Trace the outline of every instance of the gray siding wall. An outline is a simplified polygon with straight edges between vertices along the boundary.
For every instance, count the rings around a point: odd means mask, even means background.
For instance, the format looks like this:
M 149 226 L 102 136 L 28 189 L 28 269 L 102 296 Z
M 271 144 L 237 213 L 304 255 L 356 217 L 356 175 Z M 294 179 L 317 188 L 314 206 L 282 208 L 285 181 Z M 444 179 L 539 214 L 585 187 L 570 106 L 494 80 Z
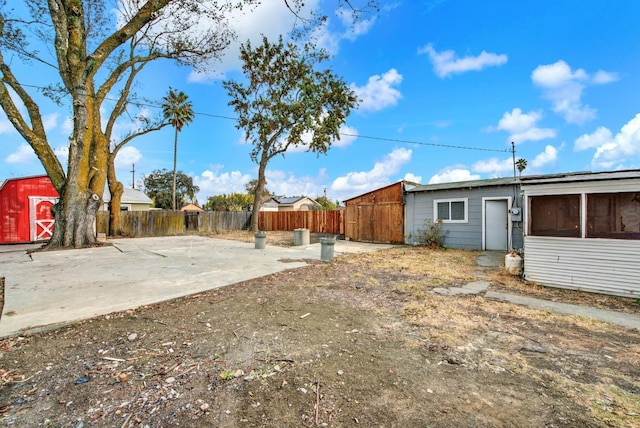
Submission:
M 527 236 L 524 266 L 525 280 L 549 286 L 607 294 L 635 298 L 640 297 L 640 284 L 638 280 L 640 269 L 640 240 L 586 239 Z
M 464 189 L 442 190 L 427 192 L 411 192 L 406 194 L 405 243 L 410 244 L 415 244 L 415 238 L 418 233 L 418 229 L 423 229 L 427 220 L 434 221 L 433 201 L 437 199 L 447 199 L 468 198 L 468 223 L 443 223 L 443 230 L 447 231 L 444 242 L 446 247 L 464 249 L 481 250 L 483 238 L 482 234 L 483 230 L 482 220 L 483 198 L 489 198 L 514 197 L 514 186 L 492 186 L 494 187 Z M 513 223 L 512 234 L 512 248 L 523 248 L 522 222 L 519 223 Z M 518 190 L 518 206 L 522 206 Z

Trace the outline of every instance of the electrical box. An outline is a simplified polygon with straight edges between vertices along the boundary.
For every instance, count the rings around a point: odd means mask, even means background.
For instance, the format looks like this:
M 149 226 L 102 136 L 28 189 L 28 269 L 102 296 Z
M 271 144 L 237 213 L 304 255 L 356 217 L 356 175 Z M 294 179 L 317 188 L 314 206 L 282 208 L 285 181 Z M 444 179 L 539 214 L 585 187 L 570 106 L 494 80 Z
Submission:
M 521 208 L 517 207 L 512 207 L 510 210 L 511 217 L 511 221 L 518 222 L 522 221 L 522 212 Z

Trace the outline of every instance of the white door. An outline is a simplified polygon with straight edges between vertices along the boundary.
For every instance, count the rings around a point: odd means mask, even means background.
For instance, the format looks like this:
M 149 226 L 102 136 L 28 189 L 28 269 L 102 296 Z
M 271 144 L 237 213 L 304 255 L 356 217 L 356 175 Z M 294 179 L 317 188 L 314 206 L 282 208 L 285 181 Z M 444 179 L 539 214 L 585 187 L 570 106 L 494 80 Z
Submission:
M 485 250 L 508 250 L 508 200 L 485 200 Z
M 30 237 L 31 241 L 37 241 L 50 239 L 53 234 L 53 229 L 55 221 L 52 214 L 51 209 L 55 203 L 57 198 L 31 196 L 29 197 L 30 209 Z

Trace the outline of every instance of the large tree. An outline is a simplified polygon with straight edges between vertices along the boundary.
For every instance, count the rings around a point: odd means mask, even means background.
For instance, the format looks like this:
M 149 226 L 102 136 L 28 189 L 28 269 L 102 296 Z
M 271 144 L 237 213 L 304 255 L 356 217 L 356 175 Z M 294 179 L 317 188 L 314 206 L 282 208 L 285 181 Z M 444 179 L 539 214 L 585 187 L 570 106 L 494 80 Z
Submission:
M 120 1 L 113 3 L 101 0 L 26 0 L 20 10 L 11 9 L 3 0 L 0 16 L 0 104 L 15 128 L 32 147 L 60 196 L 60 201 L 55 208 L 56 225 L 49 247 L 81 247 L 94 243 L 96 239 L 93 227 L 96 212 L 101 203 L 107 177 L 107 167 L 110 154 L 110 142 L 102 122 L 101 109 L 105 108 L 109 117 L 116 117 L 124 112 L 104 100 L 128 98 L 126 81 L 131 74 L 138 74 L 138 68 L 158 59 L 168 59 L 196 67 L 221 53 L 231 40 L 232 32 L 225 24 L 229 9 L 235 5 L 252 1 L 178 0 Z M 30 87 L 24 84 L 30 79 L 14 75 L 13 54 L 40 67 L 55 69 L 58 78 L 44 89 L 55 100 L 68 103 L 73 121 L 73 129 L 69 138 L 68 164 L 66 172 L 48 140 L 39 104 Z M 194 35 L 193 22 L 199 18 L 211 24 Z
M 192 103 L 188 100 L 188 96 L 183 92 L 170 89 L 169 94 L 163 98 L 163 115 L 165 119 L 169 121 L 174 128 L 174 141 L 173 164 L 172 204 L 172 209 L 176 210 L 177 206 L 176 201 L 176 181 L 177 159 L 178 135 L 184 126 L 192 122 L 194 117 L 194 113 L 192 107 Z
M 156 208 L 169 209 L 173 209 L 173 181 L 174 173 L 165 169 L 160 170 L 155 170 L 149 174 L 145 175 L 143 179 L 144 187 L 144 193 L 152 199 Z M 175 194 L 176 201 L 179 206 L 183 206 L 188 203 L 192 203 L 197 204 L 196 194 L 200 190 L 198 186 L 194 185 L 192 177 L 188 176 L 181 171 L 177 171 L 175 175 L 176 179 Z
M 238 116 L 237 128 L 244 130 L 246 140 L 252 144 L 251 159 L 258 164 L 258 184 L 255 188 L 251 229 L 258 232 L 258 214 L 266 181 L 265 172 L 268 162 L 278 155 L 284 155 L 288 148 L 304 145 L 308 151 L 318 154 L 326 153 L 333 141 L 340 138 L 340 130 L 351 110 L 358 102 L 355 94 L 342 79 L 330 69 L 317 69 L 319 65 L 329 59 L 327 53 L 308 44 L 301 46 L 291 43 L 284 44 L 282 37 L 274 44 L 263 36 L 263 44 L 254 48 L 249 41 L 241 45 L 240 52 L 246 82 L 231 80 L 224 81 L 223 85 L 231 99 L 230 103 Z
M 49 247 L 81 247 L 95 243 L 94 220 L 104 192 L 110 158 L 115 157 L 110 134 L 103 123 L 103 115 L 113 122 L 123 115 L 133 99 L 132 88 L 146 65 L 159 60 L 165 60 L 199 69 L 221 54 L 233 38 L 233 33 L 227 24 L 231 9 L 259 4 L 261 0 L 120 0 L 113 2 L 106 0 L 20 0 L 0 0 L 0 105 L 15 128 L 32 148 L 61 197 L 55 208 L 56 225 Z M 57 158 L 46 131 L 38 90 L 57 102 L 68 106 L 73 125 L 69 138 L 66 170 Z M 303 16 L 304 0 L 282 0 L 282 4 L 299 17 L 305 29 L 323 21 L 322 13 Z M 338 7 L 349 7 L 357 19 L 360 11 L 347 0 L 335 0 Z M 34 76 L 48 80 L 47 70 L 55 71 L 52 79 L 34 87 Z M 16 58 L 30 63 L 21 76 Z M 369 9 L 377 1 L 367 1 L 364 8 Z

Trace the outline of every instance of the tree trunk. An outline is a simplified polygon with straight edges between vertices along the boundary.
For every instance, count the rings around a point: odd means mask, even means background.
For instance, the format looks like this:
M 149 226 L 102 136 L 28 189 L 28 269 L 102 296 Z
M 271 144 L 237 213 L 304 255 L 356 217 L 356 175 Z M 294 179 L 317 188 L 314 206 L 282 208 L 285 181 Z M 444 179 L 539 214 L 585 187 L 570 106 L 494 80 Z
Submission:
M 176 182 L 177 160 L 177 155 L 178 133 L 178 129 L 179 128 L 175 127 L 174 148 L 173 171 L 172 195 L 172 208 L 175 212 L 176 208 Z
M 107 140 L 100 128 L 101 127 L 99 107 L 95 103 L 92 82 L 85 84 L 80 84 L 76 87 L 77 91 L 74 97 L 74 128 L 69 147 L 68 170 L 66 181 L 62 187 L 57 189 L 60 196 L 58 203 L 53 208 L 55 220 L 54 232 L 47 248 L 67 247 L 80 248 L 96 244 L 95 220 L 97 211 L 101 205 L 106 181 L 107 163 L 109 150 Z
M 87 192 L 66 192 L 54 207 L 55 225 L 54 232 L 50 241 L 47 246 L 49 249 L 61 247 L 67 247 L 80 248 L 91 245 L 96 243 L 95 223 L 96 213 L 101 203 L 101 199 L 98 195 Z
M 251 231 L 255 232 L 259 232 L 259 212 L 261 208 L 262 204 L 262 199 L 266 182 L 265 172 L 268 160 L 269 160 L 265 153 L 263 151 L 259 165 L 258 174 L 258 182 L 255 189 L 253 207 L 251 219 Z
M 115 166 L 115 156 L 117 155 L 117 150 L 109 158 L 107 174 L 107 181 L 109 188 L 110 195 L 109 212 L 108 236 L 120 236 L 123 234 L 120 222 L 121 214 L 121 198 L 124 191 L 124 187 L 122 183 L 117 181 Z

